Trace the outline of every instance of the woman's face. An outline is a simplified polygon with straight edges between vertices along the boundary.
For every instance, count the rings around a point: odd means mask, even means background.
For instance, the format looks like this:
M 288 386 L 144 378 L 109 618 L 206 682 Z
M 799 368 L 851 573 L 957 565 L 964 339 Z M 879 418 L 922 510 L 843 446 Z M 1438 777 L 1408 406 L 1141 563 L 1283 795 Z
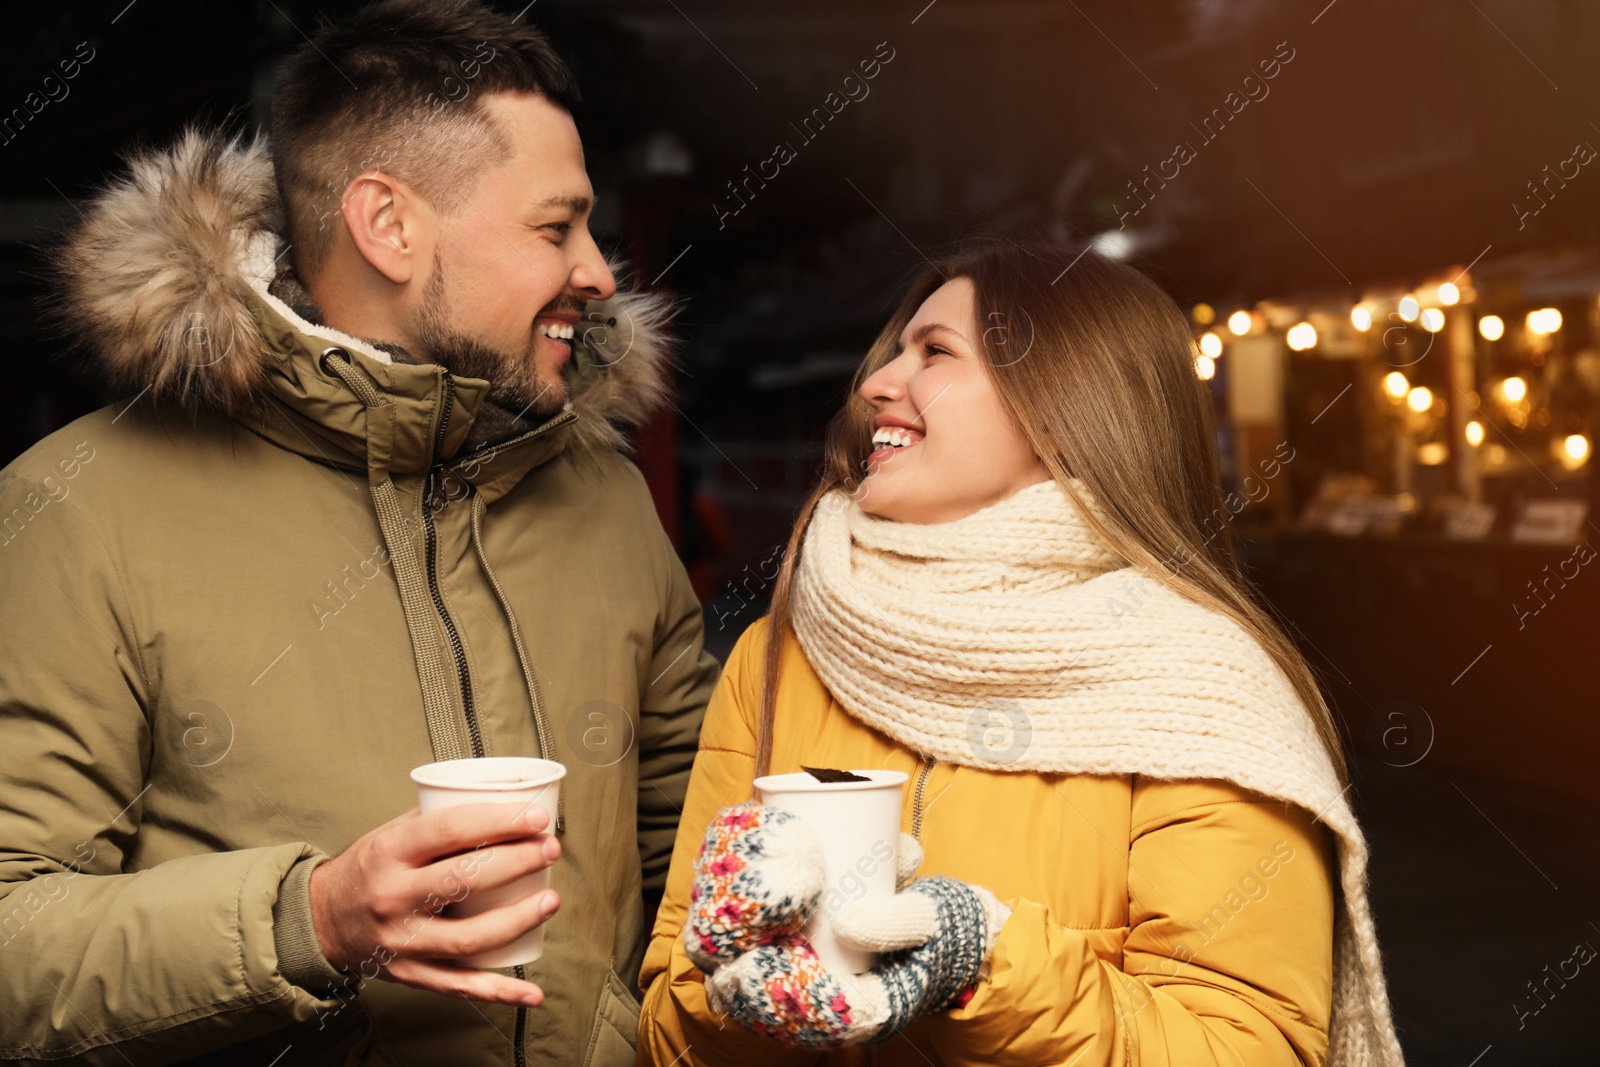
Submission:
M 859 393 L 873 410 L 873 452 L 855 497 L 864 511 L 882 518 L 921 524 L 948 522 L 971 514 L 1051 476 L 1002 406 L 979 343 L 973 283 L 962 276 L 946 282 L 926 299 L 899 337 L 897 356 L 866 379 Z

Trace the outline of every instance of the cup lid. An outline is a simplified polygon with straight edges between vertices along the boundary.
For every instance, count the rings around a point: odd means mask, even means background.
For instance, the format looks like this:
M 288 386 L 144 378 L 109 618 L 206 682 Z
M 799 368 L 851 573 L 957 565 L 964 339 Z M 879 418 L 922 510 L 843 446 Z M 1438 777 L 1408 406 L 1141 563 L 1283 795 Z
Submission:
M 774 792 L 825 792 L 829 793 L 873 790 L 902 786 L 909 780 L 909 774 L 900 771 L 881 769 L 851 769 L 851 773 L 868 777 L 870 781 L 829 783 L 821 782 L 805 771 L 763 776 L 756 779 L 754 785 L 758 790 Z

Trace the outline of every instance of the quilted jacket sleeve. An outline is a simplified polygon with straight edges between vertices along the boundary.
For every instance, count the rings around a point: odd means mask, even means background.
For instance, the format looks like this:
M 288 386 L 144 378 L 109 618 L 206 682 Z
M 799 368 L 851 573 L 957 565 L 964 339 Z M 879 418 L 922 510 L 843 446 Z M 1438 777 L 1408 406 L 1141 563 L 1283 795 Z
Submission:
M 1326 1062 L 1332 983 L 1334 857 L 1328 833 L 1304 811 L 1221 782 L 1144 782 L 1136 784 L 1129 862 L 1129 927 L 1120 962 L 1096 955 L 1083 934 L 1054 922 L 1046 906 L 1024 899 L 1010 899 L 1013 911 L 996 945 L 990 976 L 965 1007 L 928 1019 L 925 1039 L 940 1049 L 946 1064 L 1011 1065 L 1071 1064 L 1075 1067 L 1317 1066 Z

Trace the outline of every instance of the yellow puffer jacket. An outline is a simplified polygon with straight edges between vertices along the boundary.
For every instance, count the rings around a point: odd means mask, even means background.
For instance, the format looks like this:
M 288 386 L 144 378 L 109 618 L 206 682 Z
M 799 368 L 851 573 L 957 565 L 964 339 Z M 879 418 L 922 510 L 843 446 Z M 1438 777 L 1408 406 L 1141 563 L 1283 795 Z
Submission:
M 988 887 L 1014 909 L 995 946 L 990 975 L 965 1007 L 920 1019 L 885 1044 L 823 1055 L 787 1050 L 708 1010 L 701 976 L 679 941 L 696 850 L 715 811 L 750 798 L 766 619 L 739 640 L 708 708 L 663 900 L 640 976 L 645 995 L 638 1048 L 640 1065 L 700 1064 L 1067 1065 L 1074 1067 L 1324 1064 L 1331 1005 L 1335 867 L 1331 835 L 1304 810 L 1218 781 L 1162 781 L 1139 776 L 1076 776 L 1012 773 L 932 763 L 849 716 L 828 694 L 791 634 L 785 641 L 774 737 L 774 774 L 811 766 L 899 769 L 909 773 L 903 829 L 921 812 L 922 875 L 942 874 Z

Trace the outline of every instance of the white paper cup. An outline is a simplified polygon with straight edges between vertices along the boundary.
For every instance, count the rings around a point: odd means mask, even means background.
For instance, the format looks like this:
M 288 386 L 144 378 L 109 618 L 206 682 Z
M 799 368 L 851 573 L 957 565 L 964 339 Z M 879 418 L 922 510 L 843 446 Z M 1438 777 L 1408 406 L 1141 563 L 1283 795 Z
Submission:
M 794 813 L 807 823 L 819 839 L 825 857 L 826 877 L 822 898 L 805 932 L 823 965 L 838 973 L 861 974 L 873 968 L 878 956 L 837 942 L 829 928 L 829 918 L 843 906 L 859 901 L 889 899 L 895 894 L 896 853 L 900 830 L 906 773 L 886 770 L 852 770 L 870 782 L 822 783 L 805 772 L 764 776 L 754 783 L 765 806 Z
M 554 830 L 561 781 L 567 769 L 556 761 L 523 757 L 489 757 L 452 760 L 427 764 L 414 769 L 409 776 L 417 783 L 420 809 L 425 813 L 461 804 L 498 803 L 543 807 L 549 818 L 548 833 Z M 469 917 L 516 902 L 549 888 L 550 870 L 546 868 L 498 888 L 470 891 L 464 898 L 446 906 L 443 913 L 452 918 Z M 459 959 L 460 964 L 477 968 L 503 968 L 531 962 L 541 957 L 544 943 L 543 923 L 502 948 Z M 492 856 L 478 868 L 485 871 L 493 865 Z

